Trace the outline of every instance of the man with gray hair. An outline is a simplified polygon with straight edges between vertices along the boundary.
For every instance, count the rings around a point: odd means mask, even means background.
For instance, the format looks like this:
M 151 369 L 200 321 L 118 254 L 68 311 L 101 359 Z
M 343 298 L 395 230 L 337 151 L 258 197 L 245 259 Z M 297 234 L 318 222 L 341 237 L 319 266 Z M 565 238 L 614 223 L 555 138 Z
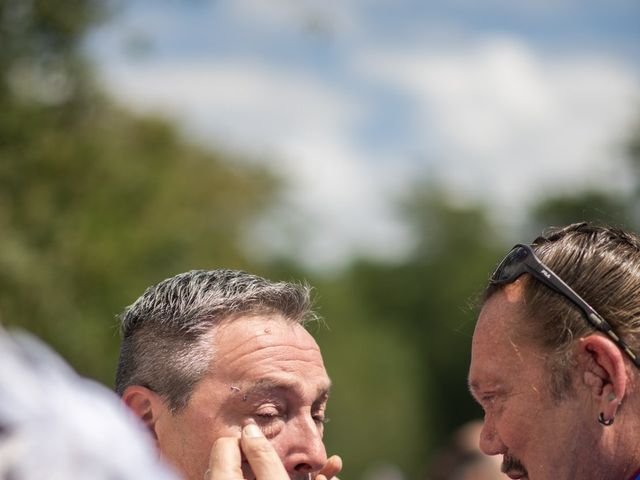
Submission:
M 289 283 L 275 283 L 244 272 L 228 270 L 188 271 L 151 287 L 121 315 L 122 342 L 115 388 L 124 401 L 144 423 L 153 437 L 162 456 L 188 480 L 201 480 L 208 477 L 210 455 L 216 441 L 240 436 L 241 429 L 256 424 L 273 446 L 291 480 L 306 479 L 320 473 L 329 478 L 340 471 L 341 462 L 338 456 L 327 458 L 322 438 L 330 384 L 319 348 L 303 325 L 315 317 L 310 308 L 309 287 Z M 245 478 L 253 477 L 244 464 Z

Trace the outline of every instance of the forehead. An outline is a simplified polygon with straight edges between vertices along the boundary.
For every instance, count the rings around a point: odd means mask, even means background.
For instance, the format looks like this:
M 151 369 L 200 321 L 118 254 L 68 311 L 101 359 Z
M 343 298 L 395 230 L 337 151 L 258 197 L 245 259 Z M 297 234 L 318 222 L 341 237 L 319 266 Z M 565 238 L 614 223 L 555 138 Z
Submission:
M 247 386 L 255 383 L 288 385 L 295 388 L 327 389 L 330 382 L 326 372 L 320 350 L 314 339 L 300 324 L 289 322 L 279 315 L 258 315 L 238 318 L 223 324 L 215 329 L 213 341 L 212 375 L 219 380 Z
M 514 333 L 514 327 L 518 322 L 531 320 L 524 317 L 521 300 L 522 296 L 522 290 L 520 285 L 512 284 L 497 292 L 487 300 L 480 313 L 473 336 L 471 362 L 469 373 L 469 383 L 472 390 L 504 383 L 513 383 L 519 379 L 528 378 L 545 364 L 543 356 L 534 346 L 517 339 Z

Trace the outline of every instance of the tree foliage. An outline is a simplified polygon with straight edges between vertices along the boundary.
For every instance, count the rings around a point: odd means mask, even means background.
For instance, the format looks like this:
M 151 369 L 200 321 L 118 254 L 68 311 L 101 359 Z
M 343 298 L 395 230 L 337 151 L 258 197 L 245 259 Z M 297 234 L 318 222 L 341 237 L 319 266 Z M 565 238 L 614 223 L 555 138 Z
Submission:
M 482 208 L 454 206 L 444 191 L 431 183 L 417 185 L 408 197 L 406 215 L 416 231 L 417 245 L 412 255 L 404 261 L 393 265 L 369 261 L 356 262 L 346 277 L 343 290 L 347 292 L 353 304 L 358 305 L 363 331 L 377 333 L 383 341 L 377 349 L 370 349 L 364 365 L 377 377 L 378 388 L 360 397 L 360 402 L 383 396 L 390 400 L 386 405 L 394 414 L 373 427 L 384 433 L 383 447 L 371 458 L 400 466 L 415 478 L 428 462 L 430 453 L 452 429 L 465 421 L 481 415 L 467 391 L 466 380 L 477 299 L 496 258 L 505 247 L 495 239 L 495 233 Z M 361 372 L 351 378 L 368 378 Z M 413 396 L 404 400 L 401 395 L 409 392 Z M 375 435 L 375 431 L 367 431 L 365 435 Z M 378 405 L 376 411 L 385 409 Z
M 111 383 L 118 341 L 114 316 L 148 285 L 183 270 L 223 265 L 247 268 L 248 261 L 239 244 L 245 229 L 270 199 L 277 186 L 273 176 L 262 170 L 245 166 L 230 154 L 203 150 L 183 140 L 172 125 L 160 119 L 138 117 L 114 107 L 93 85 L 77 52 L 78 43 L 92 19 L 101 16 L 95 12 L 100 2 L 76 1 L 67 8 L 51 7 L 56 2 L 3 2 L 2 7 L 2 83 L 0 125 L 0 307 L 3 323 L 20 325 L 34 331 L 63 353 L 81 372 Z
M 537 232 L 549 226 L 563 225 L 574 222 L 585 221 L 638 231 L 640 224 L 640 121 L 636 121 L 635 125 L 630 126 L 627 142 L 623 153 L 627 164 L 621 166 L 627 173 L 627 180 L 632 187 L 624 191 L 614 191 L 607 185 L 603 185 L 599 188 L 589 188 L 579 191 L 550 196 L 542 199 L 533 207 L 530 213 L 529 230 Z

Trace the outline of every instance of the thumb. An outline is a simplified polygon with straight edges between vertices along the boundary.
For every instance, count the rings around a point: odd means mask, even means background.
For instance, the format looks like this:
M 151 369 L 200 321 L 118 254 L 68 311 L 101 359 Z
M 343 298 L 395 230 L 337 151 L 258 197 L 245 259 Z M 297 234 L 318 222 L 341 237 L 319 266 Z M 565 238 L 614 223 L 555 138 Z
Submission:
M 323 468 L 318 472 L 318 476 L 324 477 L 324 480 L 329 480 L 334 477 L 341 471 L 342 467 L 342 459 L 337 455 L 332 455 L 327 461 Z M 316 477 L 317 479 L 320 477 Z
M 248 461 L 257 480 L 289 480 L 289 476 L 274 448 L 264 436 L 258 426 L 253 423 L 249 423 L 243 428 L 240 442 L 242 450 Z

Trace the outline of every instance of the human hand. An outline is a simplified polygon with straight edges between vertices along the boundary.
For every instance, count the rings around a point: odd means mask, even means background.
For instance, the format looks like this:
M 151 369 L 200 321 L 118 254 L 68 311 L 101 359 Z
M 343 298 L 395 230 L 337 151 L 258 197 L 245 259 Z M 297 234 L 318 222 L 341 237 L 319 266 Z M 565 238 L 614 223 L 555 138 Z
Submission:
M 341 471 L 342 467 L 342 459 L 338 455 L 334 455 L 330 457 L 325 465 L 320 471 L 315 478 L 315 480 L 332 480 L 330 479 L 340 480 L 335 476 Z
M 257 480 L 290 480 L 287 472 L 274 449 L 255 424 L 249 424 L 242 428 L 241 437 L 221 437 L 216 440 L 211 451 L 209 466 L 203 480 L 244 480 L 245 476 L 242 470 L 242 454 L 243 452 Z
M 245 476 L 242 470 L 242 459 L 241 452 L 244 454 L 257 480 L 291 480 L 280 459 L 273 447 L 255 424 L 247 424 L 242 430 L 241 437 L 220 437 L 214 444 L 211 451 L 209 467 L 204 476 L 204 480 L 243 480 Z M 331 456 L 325 465 L 315 477 L 316 480 L 339 480 L 334 476 L 342 469 L 342 460 L 338 455 Z

